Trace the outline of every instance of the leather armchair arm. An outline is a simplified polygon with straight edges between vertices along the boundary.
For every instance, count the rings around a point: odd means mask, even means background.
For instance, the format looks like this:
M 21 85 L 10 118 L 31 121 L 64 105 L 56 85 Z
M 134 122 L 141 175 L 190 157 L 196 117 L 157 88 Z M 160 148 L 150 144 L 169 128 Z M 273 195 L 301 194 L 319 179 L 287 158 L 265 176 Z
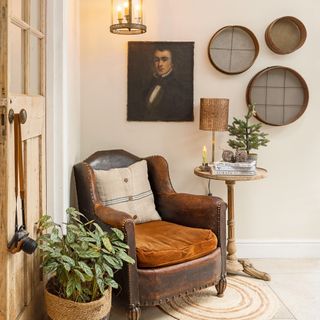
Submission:
M 170 193 L 166 194 L 158 194 L 157 209 L 164 220 L 187 226 L 212 229 L 219 238 L 220 232 L 225 233 L 221 228 L 225 230 L 226 209 L 227 207 L 226 203 L 221 199 L 217 197 L 198 195 L 194 195 L 182 193 Z
M 126 243 L 129 245 L 129 249 L 128 253 L 132 258 L 136 260 L 136 256 L 135 233 L 135 228 L 134 219 L 128 214 L 102 205 L 98 205 L 95 210 L 95 214 L 103 224 L 120 229 L 124 232 L 125 238 Z
M 104 206 L 101 204 L 102 205 L 97 205 L 95 209 L 95 214 L 103 223 L 119 229 L 124 229 L 126 224 L 134 223 L 134 221 L 132 217 L 128 214 L 124 212 L 120 211 L 118 211 L 109 207 Z

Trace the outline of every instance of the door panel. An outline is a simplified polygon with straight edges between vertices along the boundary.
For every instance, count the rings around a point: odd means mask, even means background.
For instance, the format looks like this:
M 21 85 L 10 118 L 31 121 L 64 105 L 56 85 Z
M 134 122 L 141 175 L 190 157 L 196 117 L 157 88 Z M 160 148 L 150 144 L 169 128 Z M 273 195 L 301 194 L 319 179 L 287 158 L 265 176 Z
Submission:
M 31 0 L 30 7 L 31 5 L 30 12 L 30 26 L 36 29 L 41 30 L 41 1 L 39 0 Z
M 28 255 L 21 251 L 15 255 L 7 252 L 6 244 L 14 234 L 16 202 L 14 188 L 14 127 L 8 120 L 8 113 L 11 108 L 17 114 L 24 108 L 27 113 L 27 120 L 22 126 L 22 135 L 24 167 L 25 208 L 26 228 L 31 238 L 36 239 L 36 228 L 35 223 L 46 210 L 45 141 L 45 60 L 45 0 L 0 0 L 2 16 L 0 26 L 0 147 L 0 172 L 1 176 L 0 183 L 0 294 L 0 320 L 38 320 L 43 319 L 43 283 L 40 271 L 40 258 L 37 250 L 35 254 Z M 20 201 L 17 205 L 20 220 Z
M 46 207 L 45 198 L 45 143 L 45 136 L 44 132 L 45 128 L 45 110 L 44 108 L 45 98 L 41 96 L 28 96 L 24 95 L 20 96 L 11 95 L 9 98 L 9 104 L 15 113 L 19 113 L 22 108 L 26 110 L 27 114 L 27 122 L 21 126 L 22 131 L 25 183 L 25 208 L 26 226 L 31 238 L 36 239 L 36 228 L 35 223 L 44 212 Z M 9 277 L 8 285 L 10 289 L 9 308 L 9 319 L 16 319 L 23 316 L 25 312 L 28 314 L 27 310 L 37 310 L 35 314 L 30 318 L 25 319 L 42 319 L 41 308 L 44 304 L 39 304 L 40 301 L 33 298 L 38 295 L 38 299 L 43 299 L 40 292 L 43 292 L 39 264 L 40 261 L 38 252 L 32 255 L 27 255 L 20 251 L 18 254 L 8 256 L 8 262 Z M 8 190 L 12 190 L 8 204 L 8 240 L 12 237 L 14 231 L 15 217 L 14 175 L 13 174 L 8 177 Z M 8 167 L 9 172 L 14 172 L 14 153 L 8 153 L 9 162 Z M 13 149 L 13 125 L 9 129 L 8 150 Z
M 12 0 L 11 4 L 10 2 L 11 8 L 11 16 L 14 16 L 22 20 L 24 20 L 24 13 L 25 3 L 28 1 L 22 0 Z
M 9 26 L 9 33 L 11 37 L 11 41 L 9 49 L 10 54 L 8 58 L 9 60 L 11 72 L 9 76 L 9 88 L 10 92 L 18 94 L 22 94 L 25 92 L 24 83 L 25 72 L 23 66 L 25 65 L 24 56 L 24 33 L 25 31 L 15 25 L 11 23 Z
M 30 40 L 30 83 L 29 94 L 34 95 L 40 95 L 41 91 L 40 85 L 41 75 L 40 69 L 41 67 L 40 60 L 41 62 L 40 56 L 41 58 L 41 45 L 40 45 L 42 40 L 36 37 L 31 35 Z

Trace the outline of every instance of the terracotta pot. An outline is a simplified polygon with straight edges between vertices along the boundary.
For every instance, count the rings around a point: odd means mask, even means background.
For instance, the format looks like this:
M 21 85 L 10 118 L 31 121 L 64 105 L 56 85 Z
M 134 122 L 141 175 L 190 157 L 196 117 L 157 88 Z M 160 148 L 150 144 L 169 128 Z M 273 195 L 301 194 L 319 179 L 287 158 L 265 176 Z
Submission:
M 61 298 L 49 292 L 46 287 L 45 292 L 45 300 L 49 319 L 54 320 L 105 320 L 109 319 L 110 312 L 111 306 L 111 288 L 105 291 L 105 295 L 98 300 L 86 303 L 81 303 Z

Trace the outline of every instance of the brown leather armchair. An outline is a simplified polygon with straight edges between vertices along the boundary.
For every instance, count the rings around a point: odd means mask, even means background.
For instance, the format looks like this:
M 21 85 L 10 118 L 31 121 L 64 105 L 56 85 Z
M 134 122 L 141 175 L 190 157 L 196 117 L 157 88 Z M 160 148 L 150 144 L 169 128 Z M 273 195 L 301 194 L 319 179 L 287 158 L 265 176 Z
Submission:
M 171 299 L 212 285 L 216 286 L 218 296 L 222 296 L 226 286 L 226 204 L 220 198 L 207 196 L 176 193 L 172 186 L 169 175 L 168 164 L 162 156 L 151 156 L 143 159 L 147 160 L 149 181 L 154 195 L 156 208 L 163 220 L 184 226 L 196 228 L 211 229 L 218 238 L 218 246 L 214 251 L 202 257 L 190 261 L 168 266 L 153 268 L 141 268 L 136 264 L 128 265 L 116 274 L 116 279 L 120 284 L 122 288 L 121 294 L 125 297 L 129 307 L 128 320 L 138 320 L 140 316 L 140 306 L 150 306 L 159 305 Z M 105 170 L 126 167 L 142 159 L 123 150 L 98 151 L 84 161 L 78 164 L 74 168 L 79 206 L 79 210 L 90 219 L 95 219 L 105 228 L 112 226 L 120 229 L 124 232 L 126 241 L 130 247 L 128 254 L 136 261 L 135 224 L 133 218 L 128 214 L 102 205 L 97 192 L 95 177 L 93 170 Z

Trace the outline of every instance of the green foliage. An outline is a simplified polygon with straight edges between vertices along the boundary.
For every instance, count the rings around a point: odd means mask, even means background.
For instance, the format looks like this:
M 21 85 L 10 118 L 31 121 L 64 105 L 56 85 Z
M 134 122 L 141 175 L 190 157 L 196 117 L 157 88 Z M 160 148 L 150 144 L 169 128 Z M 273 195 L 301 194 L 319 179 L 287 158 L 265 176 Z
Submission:
M 89 302 L 100 298 L 109 285 L 110 286 L 117 289 L 118 285 L 113 279 L 115 271 L 122 268 L 124 262 L 131 263 L 135 262 L 126 252 L 129 247 L 123 242 L 124 238 L 122 231 L 112 228 L 110 232 L 103 231 L 99 225 L 93 221 L 88 221 L 85 216 L 73 208 L 67 209 L 68 219 L 68 223 L 65 224 L 66 233 L 64 236 L 62 226 L 53 222 L 51 217 L 47 215 L 42 216 L 38 223 L 38 231 L 40 235 L 38 239 L 38 247 L 40 248 L 43 259 L 42 265 L 44 273 L 55 276 L 57 281 L 57 286 L 55 294 L 63 298 L 78 302 Z
M 249 154 L 252 149 L 257 149 L 261 146 L 266 146 L 269 141 L 266 137 L 269 135 L 260 131 L 261 127 L 261 123 L 257 124 L 249 124 L 249 120 L 255 113 L 254 105 L 248 105 L 248 112 L 244 120 L 240 119 L 234 118 L 232 124 L 228 126 L 229 135 L 232 137 L 235 137 L 235 139 L 228 139 L 228 145 L 232 148 L 238 150 L 245 150 Z

